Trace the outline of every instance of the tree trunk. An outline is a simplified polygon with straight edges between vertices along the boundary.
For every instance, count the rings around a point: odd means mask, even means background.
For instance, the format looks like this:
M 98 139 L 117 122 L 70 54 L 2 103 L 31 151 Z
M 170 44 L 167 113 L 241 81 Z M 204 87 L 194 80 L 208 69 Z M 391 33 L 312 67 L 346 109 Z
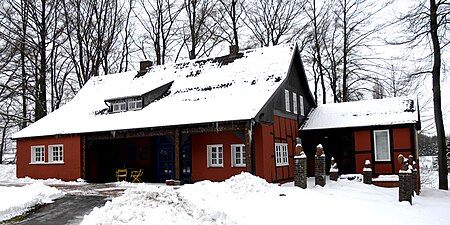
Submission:
M 440 77 L 441 61 L 441 56 L 439 38 L 438 33 L 437 10 L 437 6 L 435 0 L 430 0 L 430 31 L 433 47 L 433 59 L 434 59 L 432 72 L 433 88 L 434 115 L 435 119 L 435 124 L 437 133 L 438 149 L 439 175 L 439 189 L 448 190 L 448 174 L 446 150 L 445 133 L 442 114 L 441 105 Z
M 42 3 L 41 21 L 40 36 L 40 43 L 39 47 L 40 53 L 40 62 L 38 79 L 36 84 L 38 92 L 37 100 L 35 106 L 35 121 L 39 120 L 46 115 L 46 111 L 47 106 L 46 101 L 46 74 L 47 70 L 46 57 L 46 38 L 47 34 L 46 13 L 46 3 L 44 0 Z

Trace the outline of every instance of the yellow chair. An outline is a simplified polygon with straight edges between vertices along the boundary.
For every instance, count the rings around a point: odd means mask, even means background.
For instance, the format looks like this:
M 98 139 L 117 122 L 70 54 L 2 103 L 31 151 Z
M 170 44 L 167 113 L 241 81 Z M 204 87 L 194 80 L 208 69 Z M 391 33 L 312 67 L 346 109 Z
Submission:
M 116 174 L 117 181 L 126 181 L 127 175 L 127 169 L 117 169 Z
M 144 170 L 142 169 L 140 169 L 136 171 L 131 171 L 131 175 L 132 183 L 140 183 L 142 182 L 142 178 L 141 180 Z

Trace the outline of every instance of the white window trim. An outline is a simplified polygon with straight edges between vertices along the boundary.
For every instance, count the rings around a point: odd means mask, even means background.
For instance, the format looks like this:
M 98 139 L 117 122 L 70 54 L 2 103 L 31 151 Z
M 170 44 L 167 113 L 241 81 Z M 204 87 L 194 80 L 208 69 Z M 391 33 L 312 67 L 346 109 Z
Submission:
M 294 91 L 292 94 L 292 98 L 293 102 L 292 105 L 293 103 L 293 112 L 294 114 L 298 114 L 298 106 L 297 99 L 297 95 Z
M 374 147 L 375 161 L 391 161 L 391 157 L 390 140 L 390 135 L 389 130 L 375 130 L 373 134 L 374 138 Z M 378 156 L 377 151 L 378 153 L 377 146 L 376 134 L 378 133 L 387 133 L 387 140 L 388 158 L 386 159 L 379 159 Z
M 64 148 L 63 144 L 58 144 L 54 145 L 49 145 L 48 148 L 48 163 L 55 164 L 64 164 Z M 53 160 L 53 147 L 61 147 L 61 150 L 62 160 Z
M 224 159 L 223 154 L 224 153 L 223 149 L 223 145 L 221 144 L 216 144 L 214 145 L 207 145 L 207 164 L 208 168 L 219 168 L 223 167 L 224 162 L 223 164 Z M 221 163 L 218 162 L 220 158 L 217 155 L 217 163 L 213 164 L 212 161 L 213 160 L 212 155 L 212 149 L 215 148 L 221 148 L 222 152 Z
M 142 109 L 142 99 L 139 97 L 134 97 L 136 98 L 131 98 L 128 102 L 128 110 L 138 110 Z M 140 107 L 136 106 L 140 103 Z
M 245 152 L 243 153 L 242 154 L 242 150 L 245 150 L 246 152 L 245 146 L 244 144 L 232 144 L 231 147 L 231 155 L 232 167 L 246 167 L 246 157 Z M 240 147 L 241 149 L 240 157 L 241 159 L 241 163 L 237 164 L 236 161 L 236 157 L 235 159 L 236 153 L 236 147 Z
M 126 105 L 127 105 L 126 101 L 122 101 L 120 102 L 116 102 L 112 103 L 112 112 L 122 112 L 126 111 Z M 118 106 L 118 109 L 116 110 L 115 111 L 114 106 Z M 123 106 L 125 107 L 122 107 Z
M 300 105 L 300 114 L 301 116 L 305 116 L 304 100 L 303 96 L 301 95 L 299 95 Z
M 45 164 L 45 145 L 40 145 L 36 146 L 31 146 L 31 159 L 30 164 Z M 42 148 L 42 154 L 43 152 L 42 158 L 43 156 L 43 161 L 36 161 L 36 152 L 35 154 L 37 148 Z
M 275 143 L 275 156 L 276 166 L 287 166 L 289 165 L 288 152 L 288 144 L 286 143 Z
M 285 89 L 285 109 L 287 112 L 291 112 L 290 107 L 290 94 L 289 90 Z

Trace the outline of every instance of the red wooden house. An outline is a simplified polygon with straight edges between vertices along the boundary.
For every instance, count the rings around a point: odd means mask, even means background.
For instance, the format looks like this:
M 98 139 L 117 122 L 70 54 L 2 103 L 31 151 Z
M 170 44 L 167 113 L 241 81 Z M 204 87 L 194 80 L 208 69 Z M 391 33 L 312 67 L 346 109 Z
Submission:
M 349 174 L 361 174 L 366 160 L 371 160 L 373 175 L 398 174 L 400 167 L 397 161 L 398 154 L 406 156 L 412 155 L 417 162 L 418 157 L 417 132 L 420 128 L 419 110 L 416 99 L 406 97 L 392 98 L 321 105 L 312 110 L 306 121 L 301 127 L 299 132 L 303 142 L 303 146 L 309 159 L 309 174 L 314 175 L 314 160 L 315 146 L 322 144 L 325 151 L 329 168 L 330 157 L 334 157 L 338 164 L 340 173 Z
M 299 52 L 295 45 L 282 45 L 245 51 L 216 58 L 200 59 L 173 64 L 153 66 L 147 62 L 141 63 L 141 70 L 91 78 L 70 102 L 26 128 L 16 133 L 13 137 L 17 142 L 17 177 L 58 178 L 64 180 L 86 179 L 91 182 L 106 182 L 115 180 L 115 171 L 119 168 L 144 168 L 144 182 L 161 182 L 171 178 L 188 181 L 211 180 L 222 180 L 246 170 L 273 183 L 292 179 L 294 148 L 298 140 L 298 129 L 315 103 L 310 92 Z

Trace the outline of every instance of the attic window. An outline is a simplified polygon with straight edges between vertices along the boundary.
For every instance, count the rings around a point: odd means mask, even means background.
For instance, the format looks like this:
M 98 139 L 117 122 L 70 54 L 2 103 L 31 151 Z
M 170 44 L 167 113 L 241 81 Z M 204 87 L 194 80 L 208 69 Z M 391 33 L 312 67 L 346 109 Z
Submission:
M 142 98 L 140 97 L 133 97 L 135 98 L 131 98 L 127 101 L 128 103 L 128 110 L 137 110 L 142 109 Z
M 112 103 L 111 108 L 112 106 L 112 112 L 121 112 L 126 111 L 126 100 L 124 99 L 120 99 L 122 100 L 117 100 L 113 102 Z

